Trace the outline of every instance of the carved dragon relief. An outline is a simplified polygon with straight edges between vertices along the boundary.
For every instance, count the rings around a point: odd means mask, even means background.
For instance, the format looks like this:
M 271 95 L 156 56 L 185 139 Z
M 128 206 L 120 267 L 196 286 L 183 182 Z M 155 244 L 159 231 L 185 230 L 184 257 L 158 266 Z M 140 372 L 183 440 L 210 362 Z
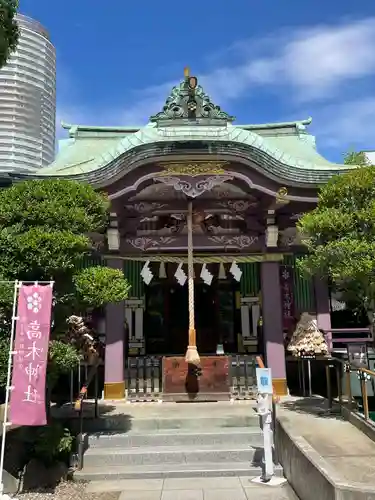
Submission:
M 208 241 L 218 244 L 224 248 L 229 247 L 239 249 L 243 249 L 252 246 L 258 239 L 258 235 L 254 235 L 255 226 L 250 229 L 253 234 L 242 234 L 247 224 L 243 217 L 239 215 L 216 214 L 201 212 L 194 212 L 193 217 L 193 233 L 197 235 L 206 235 Z M 186 214 L 182 213 L 176 213 L 176 214 L 147 217 L 142 218 L 138 227 L 135 233 L 126 233 L 125 238 L 126 242 L 139 250 L 144 251 L 155 249 L 162 247 L 168 246 L 182 236 L 186 236 L 187 232 Z

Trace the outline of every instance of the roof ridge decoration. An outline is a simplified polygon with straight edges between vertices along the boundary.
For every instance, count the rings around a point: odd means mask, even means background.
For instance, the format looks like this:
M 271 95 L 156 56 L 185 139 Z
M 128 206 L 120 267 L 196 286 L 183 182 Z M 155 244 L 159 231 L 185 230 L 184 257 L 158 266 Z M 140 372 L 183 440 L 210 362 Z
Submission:
M 189 68 L 185 68 L 184 73 L 185 78 L 179 85 L 174 86 L 163 107 L 162 111 L 150 117 L 150 122 L 156 122 L 158 126 L 167 126 L 187 124 L 191 123 L 205 125 L 225 125 L 229 122 L 233 122 L 235 118 L 225 112 L 217 105 L 213 103 L 208 95 L 198 83 L 198 79 L 194 76 L 190 76 Z

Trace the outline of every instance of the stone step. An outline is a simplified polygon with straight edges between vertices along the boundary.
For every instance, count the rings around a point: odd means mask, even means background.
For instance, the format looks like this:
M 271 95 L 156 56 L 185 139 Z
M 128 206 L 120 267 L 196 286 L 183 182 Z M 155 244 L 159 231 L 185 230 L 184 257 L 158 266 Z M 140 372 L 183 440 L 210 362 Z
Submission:
M 171 429 L 157 430 L 150 433 L 144 433 L 131 431 L 127 433 L 94 433 L 88 436 L 88 446 L 91 448 L 120 448 L 124 449 L 128 448 L 170 446 L 180 446 L 228 444 L 237 444 L 241 445 L 245 443 L 255 447 L 263 447 L 263 438 L 262 433 L 259 427 L 235 427 L 233 428 L 220 428 L 216 429 L 210 428 L 208 432 L 193 430 L 182 430 Z
M 92 448 L 87 450 L 84 456 L 84 467 L 139 466 L 151 466 L 161 464 L 169 465 L 178 464 L 221 463 L 238 463 L 261 464 L 263 455 L 263 449 L 252 447 L 246 444 L 232 446 L 215 444 L 207 446 L 168 446 L 133 448 L 124 449 L 118 448 Z
M 177 464 L 143 465 L 133 466 L 89 467 L 85 466 L 83 470 L 74 472 L 74 479 L 78 481 L 113 481 L 127 479 L 155 479 L 178 478 L 213 477 L 231 477 L 235 476 L 246 477 L 256 477 L 261 475 L 262 470 L 260 466 L 253 466 L 248 462 L 228 462 L 224 463 L 216 463 L 202 462 L 198 464 Z M 279 477 L 283 477 L 283 472 L 281 466 L 275 466 L 275 475 Z
M 239 414 L 220 416 L 215 415 L 211 416 L 208 411 L 205 416 L 179 416 L 148 418 L 139 417 L 131 418 L 129 415 L 123 414 L 107 416 L 96 419 L 85 419 L 84 424 L 84 431 L 90 433 L 111 431 L 114 432 L 127 432 L 131 430 L 138 432 L 171 429 L 194 429 L 199 430 L 216 428 L 259 427 L 259 417 L 253 412 L 246 414 Z M 77 418 L 74 424 L 79 425 L 79 422 Z

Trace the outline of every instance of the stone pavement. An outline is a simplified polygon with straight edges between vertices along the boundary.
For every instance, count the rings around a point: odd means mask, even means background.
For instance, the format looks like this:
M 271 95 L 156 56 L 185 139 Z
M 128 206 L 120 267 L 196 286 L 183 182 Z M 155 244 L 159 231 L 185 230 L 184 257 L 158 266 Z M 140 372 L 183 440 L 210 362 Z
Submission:
M 329 415 L 326 410 L 328 405 L 323 398 L 305 398 L 300 400 L 285 402 L 278 410 L 278 418 L 296 433 L 300 435 L 327 463 L 337 479 L 345 484 L 365 487 L 375 492 L 375 443 L 353 425 L 338 415 Z
M 201 478 L 180 478 L 133 480 L 125 480 L 88 483 L 86 490 L 87 494 L 96 494 L 100 492 L 119 492 L 118 500 L 298 500 L 289 485 L 274 487 L 254 484 L 249 477 L 231 477 Z

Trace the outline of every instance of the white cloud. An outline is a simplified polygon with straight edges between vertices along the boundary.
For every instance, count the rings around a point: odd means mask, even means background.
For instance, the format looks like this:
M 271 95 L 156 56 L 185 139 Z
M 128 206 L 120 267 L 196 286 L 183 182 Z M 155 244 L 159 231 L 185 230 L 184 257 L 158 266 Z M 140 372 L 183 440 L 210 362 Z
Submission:
M 375 112 L 373 99 L 357 96 L 360 101 L 346 102 L 345 93 L 349 83 L 352 91 L 355 83 L 361 82 L 375 74 L 375 17 L 363 20 L 304 28 L 283 30 L 282 32 L 265 36 L 263 40 L 250 40 L 237 42 L 231 47 L 213 59 L 215 64 L 211 70 L 197 76 L 205 89 L 218 104 L 226 106 L 227 102 L 246 98 L 249 93 L 256 95 L 257 89 L 279 91 L 279 98 L 296 108 L 303 102 L 311 107 L 315 123 L 319 122 L 320 133 L 332 146 L 350 142 L 355 137 L 364 139 L 367 133 L 374 143 L 374 135 L 362 128 L 359 124 L 372 122 L 371 113 Z M 102 113 L 100 109 L 85 110 L 61 104 L 58 115 L 69 122 L 69 114 L 74 123 L 143 125 L 151 115 L 159 111 L 175 82 L 166 82 L 159 85 L 134 92 L 131 102 L 113 103 L 113 108 Z M 330 106 L 325 111 L 323 106 Z
M 343 147 L 343 152 L 352 149 L 375 149 L 375 97 L 366 97 L 364 98 L 336 104 L 318 109 L 314 121 L 319 123 L 319 136 L 322 142 L 328 147 L 335 149 Z
M 284 48 L 281 59 L 283 67 L 282 72 L 286 83 L 290 83 L 298 88 L 304 98 L 326 97 L 328 92 L 335 90 L 338 86 L 347 81 L 358 79 L 374 73 L 375 69 L 375 19 L 369 19 L 351 24 L 342 25 L 337 27 L 321 27 L 310 30 L 304 36 L 301 32 L 289 43 Z
M 243 97 L 252 89 L 260 86 L 287 89 L 289 99 L 302 100 L 306 101 L 331 97 L 342 85 L 375 73 L 375 18 L 330 26 L 319 26 L 307 29 L 288 30 L 271 37 L 265 37 L 263 42 L 251 40 L 237 44 L 220 57 L 227 58 L 233 55 L 233 50 L 242 53 L 243 61 L 236 65 L 220 64 L 217 57 L 215 61 L 218 66 L 211 71 L 199 76 L 200 81 L 211 96 L 220 104 Z M 142 122 L 163 103 L 173 83 L 172 82 L 143 90 L 140 96 L 146 93 L 146 97 L 127 109 L 124 114 L 125 118 L 142 118 Z
M 375 18 L 331 26 L 320 26 L 308 29 L 290 30 L 265 39 L 264 47 L 257 41 L 255 45 L 256 52 L 251 50 L 252 41 L 248 41 L 247 59 L 242 63 L 233 67 L 228 66 L 214 71 L 205 77 L 207 84 L 214 87 L 223 100 L 230 98 L 239 98 L 252 87 L 257 85 L 277 87 L 292 87 L 297 91 L 300 98 L 306 99 L 325 98 L 339 86 L 346 82 L 373 74 L 375 70 Z M 233 81 L 235 86 L 230 87 Z

